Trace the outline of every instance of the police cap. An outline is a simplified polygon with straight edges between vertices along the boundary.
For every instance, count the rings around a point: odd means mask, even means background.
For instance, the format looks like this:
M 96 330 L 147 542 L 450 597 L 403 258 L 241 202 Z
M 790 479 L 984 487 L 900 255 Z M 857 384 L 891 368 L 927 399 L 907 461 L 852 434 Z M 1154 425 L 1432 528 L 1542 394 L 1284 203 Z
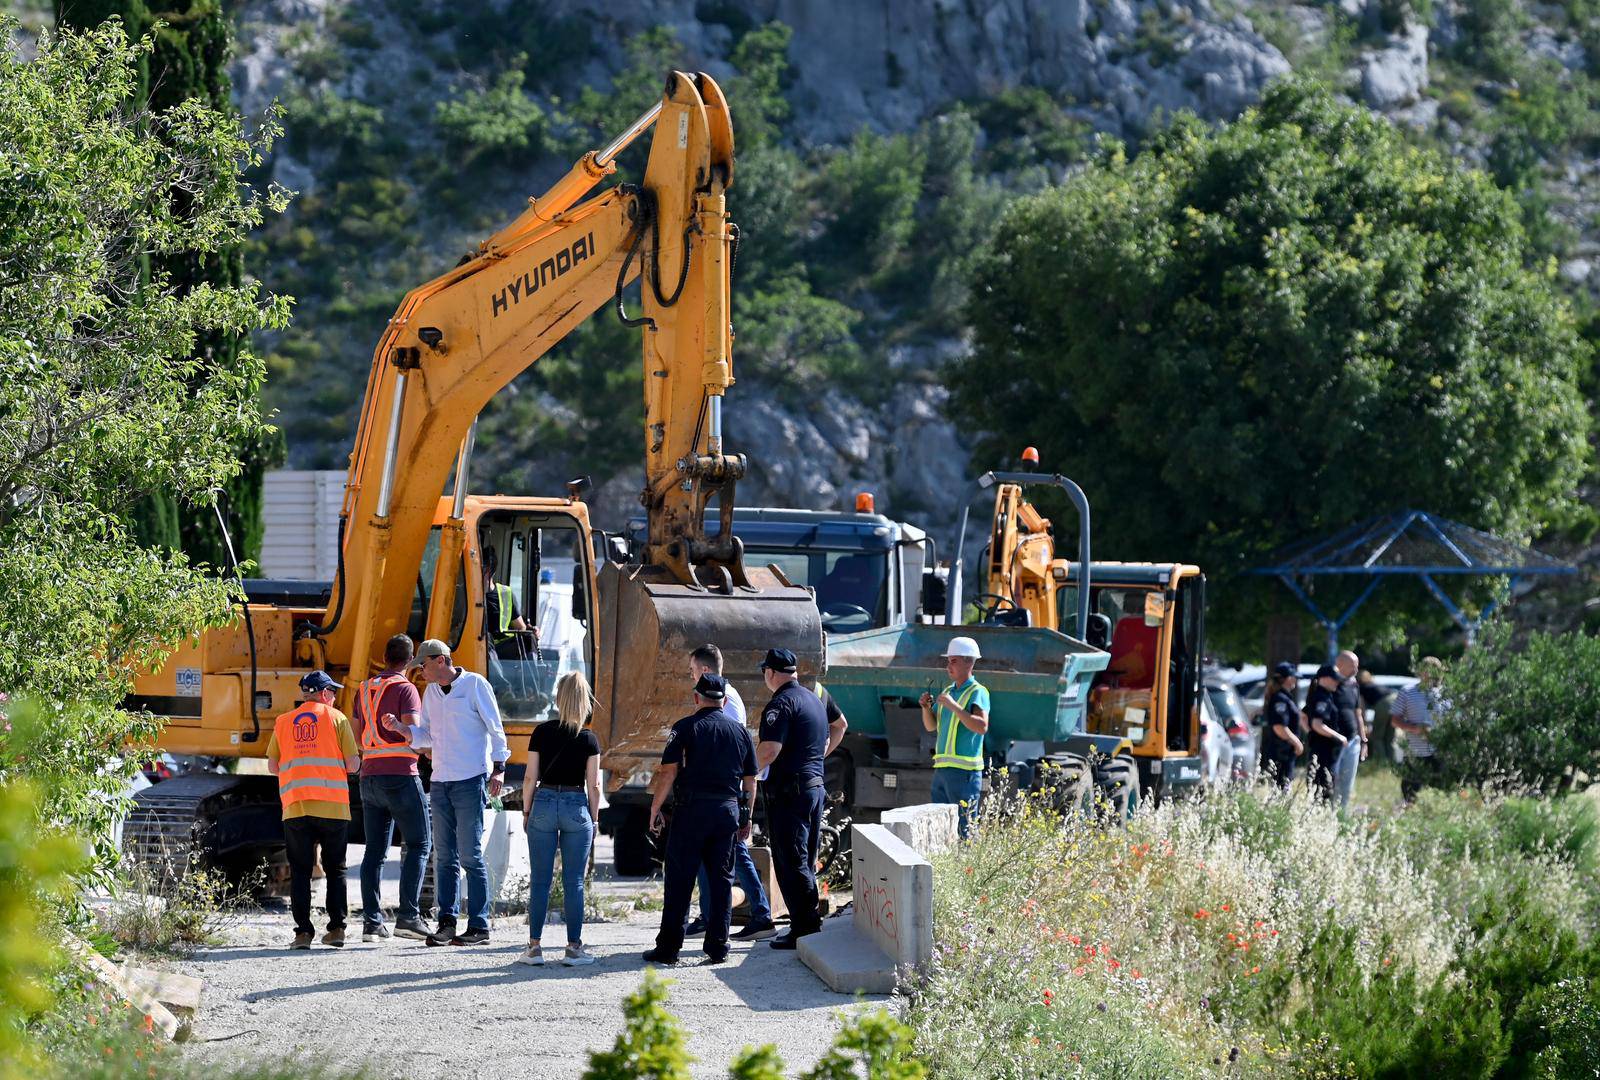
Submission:
M 726 695 L 726 683 L 722 676 L 711 673 L 707 673 L 700 676 L 695 685 L 694 690 L 697 695 L 708 700 L 722 700 Z
M 784 674 L 793 674 L 797 672 L 797 660 L 795 655 L 790 649 L 769 649 L 762 663 L 761 668 Z

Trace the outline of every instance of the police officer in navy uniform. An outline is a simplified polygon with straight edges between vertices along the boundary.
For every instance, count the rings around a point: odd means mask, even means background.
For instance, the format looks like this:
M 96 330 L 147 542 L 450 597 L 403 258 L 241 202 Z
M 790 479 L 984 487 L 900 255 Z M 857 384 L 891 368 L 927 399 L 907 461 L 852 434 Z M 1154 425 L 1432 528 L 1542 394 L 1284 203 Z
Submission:
M 669 966 L 678 963 L 692 891 L 702 866 L 706 870 L 708 887 L 703 902 L 706 923 L 703 949 L 712 964 L 724 961 L 728 953 L 735 840 L 748 840 L 757 770 L 755 748 L 747 728 L 723 709 L 727 685 L 721 676 L 707 672 L 695 682 L 696 712 L 676 722 L 670 732 L 663 752 L 651 814 L 652 831 L 663 828 L 662 808 L 670 791 L 674 798 L 674 813 L 666 844 L 664 906 L 655 948 L 643 954 L 645 961 Z
M 790 931 L 771 942 L 774 949 L 795 949 L 799 938 L 820 931 L 819 900 L 815 869 L 824 802 L 824 757 L 838 739 L 830 739 L 830 725 L 824 702 L 798 682 L 796 656 L 788 649 L 771 649 L 762 664 L 766 685 L 773 695 L 761 715 L 756 757 L 759 767 L 771 767 L 766 781 L 768 830 L 775 875 L 790 916 Z M 836 722 L 842 737 L 844 721 L 842 715 Z

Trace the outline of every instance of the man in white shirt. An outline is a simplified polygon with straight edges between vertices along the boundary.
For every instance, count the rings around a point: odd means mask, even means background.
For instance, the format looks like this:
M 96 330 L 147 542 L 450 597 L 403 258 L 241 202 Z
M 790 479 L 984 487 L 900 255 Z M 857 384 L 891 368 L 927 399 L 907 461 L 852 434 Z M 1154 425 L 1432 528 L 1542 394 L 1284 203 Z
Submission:
M 731 940 L 746 941 L 773 937 L 776 932 L 769 904 L 747 844 L 736 838 L 734 854 L 734 875 L 749 904 L 749 913 L 745 927 Z M 706 644 L 695 649 L 690 655 L 690 677 L 697 680 L 704 674 L 722 675 L 723 655 L 715 644 Z M 729 681 L 725 687 L 725 699 L 721 708 L 742 725 L 748 726 L 746 708 L 736 688 Z M 707 894 L 707 877 L 703 866 L 698 877 L 701 902 L 700 916 L 686 925 L 685 935 L 703 934 L 706 926 L 705 898 Z M 757 775 L 758 782 L 766 778 L 767 770 L 763 769 Z
M 428 684 L 423 694 L 417 745 L 428 742 L 432 766 L 430 797 L 434 835 L 435 889 L 439 907 L 439 926 L 427 939 L 428 946 L 484 944 L 489 941 L 488 875 L 481 851 L 486 798 L 500 795 L 509 750 L 491 684 L 482 676 L 454 665 L 448 644 L 432 638 L 418 647 L 417 661 Z M 467 876 L 467 929 L 462 933 L 456 932 L 460 872 Z

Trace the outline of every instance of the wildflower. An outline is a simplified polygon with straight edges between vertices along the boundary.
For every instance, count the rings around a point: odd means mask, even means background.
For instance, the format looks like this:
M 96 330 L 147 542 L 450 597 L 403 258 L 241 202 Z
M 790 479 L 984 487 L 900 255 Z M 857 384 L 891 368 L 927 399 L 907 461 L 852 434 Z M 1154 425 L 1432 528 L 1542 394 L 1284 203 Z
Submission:
M 977 901 L 981 904 L 987 903 L 987 894 L 981 894 Z
M 1081 976 L 1085 974 L 1087 968 L 1080 966 L 1073 968 L 1073 974 L 1076 976 Z
M 1081 945 L 1081 938 L 1077 935 L 1068 935 L 1067 939 L 1069 943 L 1075 946 Z
M 1221 904 L 1220 910 L 1223 912 L 1228 912 L 1230 909 L 1228 903 Z
M 1053 996 L 1053 991 L 1047 988 L 1043 992 L 1042 996 L 1044 1004 L 1048 1007 L 1052 1004 L 1054 995 Z
M 1086 959 L 1093 959 L 1097 954 L 1097 949 L 1095 945 L 1087 946 L 1084 951 Z
M 1134 969 L 1130 971 L 1131 977 L 1136 980 L 1142 979 L 1142 974 L 1138 969 Z
M 965 873 L 969 875 L 973 874 L 973 867 L 969 865 L 964 868 Z
M 1202 908 L 1197 910 L 1194 914 L 1194 918 L 1199 919 L 1205 919 L 1211 916 L 1208 910 Z
M 143 1029 L 146 1033 L 153 1033 L 154 1027 L 154 1020 L 153 1016 L 147 1014 L 144 1018 Z
M 1260 969 L 1260 965 L 1256 965 L 1251 969 L 1250 974 L 1253 975 L 1259 973 Z
M 1121 963 L 1114 959 L 1108 957 L 1107 960 L 1108 966 L 1110 970 L 1116 970 L 1121 967 Z

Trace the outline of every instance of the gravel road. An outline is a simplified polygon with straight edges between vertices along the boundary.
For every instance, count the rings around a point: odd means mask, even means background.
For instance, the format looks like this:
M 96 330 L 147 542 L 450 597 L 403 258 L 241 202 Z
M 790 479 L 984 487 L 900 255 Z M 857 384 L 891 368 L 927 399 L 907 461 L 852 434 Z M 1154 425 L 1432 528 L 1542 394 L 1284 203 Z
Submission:
M 608 1048 L 622 1028 L 621 1003 L 643 978 L 642 952 L 653 945 L 659 915 L 640 911 L 623 920 L 585 926 L 584 938 L 601 960 L 592 968 L 526 967 L 512 963 L 527 939 L 524 916 L 497 917 L 489 946 L 432 949 L 416 941 L 359 942 L 359 914 L 352 921 L 353 941 L 341 951 L 316 945 L 310 952 L 290 953 L 283 948 L 293 931 L 288 914 L 251 913 L 228 930 L 226 943 L 174 965 L 208 983 L 186 1054 L 201 1062 L 300 1056 L 327 1065 L 364 1068 L 377 1077 L 578 1077 L 591 1050 Z M 697 939 L 691 939 L 672 977 L 670 1006 L 684 1023 L 696 1076 L 726 1076 L 727 1061 L 744 1045 L 774 1042 L 792 1071 L 808 1068 L 825 1052 L 839 1026 L 841 1010 L 860 1007 L 850 998 L 831 993 L 791 952 L 777 952 L 764 943 L 736 944 L 727 964 L 701 965 Z M 600 881 L 599 890 L 613 897 L 647 888 L 645 882 Z M 358 907 L 360 846 L 349 848 L 350 898 Z M 609 844 L 603 839 L 597 854 L 598 877 L 607 878 Z M 398 859 L 388 862 L 385 893 L 394 894 Z M 558 922 L 545 933 L 546 946 L 565 940 Z M 313 899 L 320 906 L 322 883 L 318 880 Z

